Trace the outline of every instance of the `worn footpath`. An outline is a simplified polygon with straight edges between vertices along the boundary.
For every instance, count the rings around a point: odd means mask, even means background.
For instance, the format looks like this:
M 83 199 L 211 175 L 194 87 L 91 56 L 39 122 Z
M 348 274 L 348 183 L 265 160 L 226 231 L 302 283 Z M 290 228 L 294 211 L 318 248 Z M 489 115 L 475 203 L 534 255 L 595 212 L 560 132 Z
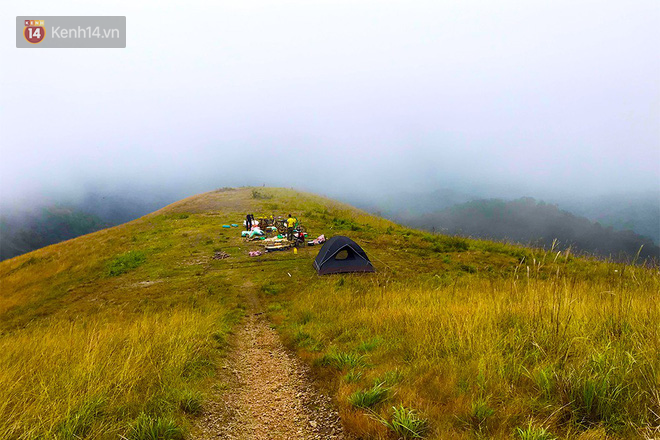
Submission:
M 222 439 L 250 440 L 255 439 L 345 439 L 340 419 L 329 398 L 318 391 L 310 381 L 307 367 L 285 349 L 277 334 L 270 326 L 266 318 L 260 313 L 258 299 L 251 297 L 252 308 L 234 336 L 232 346 L 223 369 L 222 379 L 226 385 L 211 392 L 211 398 L 193 434 L 193 438 L 199 440 Z

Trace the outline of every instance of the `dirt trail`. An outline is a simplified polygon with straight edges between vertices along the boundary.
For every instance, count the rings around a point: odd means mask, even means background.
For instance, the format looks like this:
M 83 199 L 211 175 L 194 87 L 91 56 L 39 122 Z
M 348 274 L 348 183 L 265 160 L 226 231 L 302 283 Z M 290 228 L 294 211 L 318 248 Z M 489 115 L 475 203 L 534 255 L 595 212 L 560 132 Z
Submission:
M 251 309 L 235 335 L 231 350 L 223 370 L 226 389 L 212 391 L 211 400 L 191 437 L 198 440 L 223 439 L 259 439 L 345 439 L 340 419 L 329 398 L 319 393 L 309 380 L 306 366 L 285 350 L 277 334 L 269 325 L 261 310 L 257 297 L 253 293 L 250 297 Z

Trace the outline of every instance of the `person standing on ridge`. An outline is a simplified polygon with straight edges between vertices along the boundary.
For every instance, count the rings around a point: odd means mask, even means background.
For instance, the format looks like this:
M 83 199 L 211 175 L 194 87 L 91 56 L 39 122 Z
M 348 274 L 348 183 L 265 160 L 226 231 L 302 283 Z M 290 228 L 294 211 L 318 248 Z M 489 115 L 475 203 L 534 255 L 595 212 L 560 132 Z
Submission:
M 252 214 L 247 214 L 246 219 L 246 229 L 248 232 L 251 231 L 252 223 Z
M 286 219 L 287 229 L 287 238 L 289 241 L 293 241 L 293 231 L 297 220 L 294 217 L 293 219 L 290 213 L 287 220 Z

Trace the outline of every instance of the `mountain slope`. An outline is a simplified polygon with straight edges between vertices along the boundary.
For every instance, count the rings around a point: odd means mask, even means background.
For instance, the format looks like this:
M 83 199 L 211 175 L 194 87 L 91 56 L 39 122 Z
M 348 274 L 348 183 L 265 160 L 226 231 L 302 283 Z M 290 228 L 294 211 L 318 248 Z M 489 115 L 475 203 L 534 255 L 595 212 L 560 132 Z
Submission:
M 99 217 L 68 206 L 52 206 L 32 213 L 0 218 L 0 261 L 9 258 L 62 241 L 95 231 L 99 230 L 107 226 Z
M 649 238 L 641 236 L 631 231 L 616 231 L 611 227 L 604 227 L 583 217 L 578 217 L 553 205 L 535 201 L 531 197 L 510 201 L 505 201 L 497 199 L 477 200 L 458 205 L 436 212 L 409 219 L 406 223 L 429 230 L 434 229 L 445 233 L 499 240 L 505 239 L 521 243 L 532 243 L 550 248 L 556 239 L 561 249 L 571 246 L 577 251 L 623 260 L 631 261 L 638 255 L 639 260 L 654 259 L 660 262 L 660 248 Z
M 117 438 L 149 438 L 146 432 L 165 432 L 168 438 L 182 437 L 207 400 L 203 390 L 222 389 L 216 374 L 235 325 L 243 316 L 250 295 L 259 295 L 284 341 L 313 369 L 324 389 L 334 397 L 347 432 L 367 438 L 384 438 L 417 415 L 419 433 L 434 438 L 510 437 L 517 428 L 575 438 L 581 435 L 630 439 L 653 432 L 660 424 L 658 335 L 660 277 L 655 269 L 611 264 L 495 243 L 429 234 L 406 228 L 319 196 L 275 188 L 245 188 L 217 191 L 188 198 L 132 222 L 44 248 L 0 263 L 0 438 Z M 299 217 L 312 235 L 349 235 L 364 247 L 379 272 L 372 275 L 317 276 L 311 265 L 318 248 L 302 248 L 298 254 L 283 252 L 252 258 L 246 253 L 259 245 L 243 242 L 237 228 L 222 229 L 223 224 L 240 223 L 246 212 L 289 214 Z M 219 260 L 211 258 L 221 250 L 231 257 Z M 395 414 L 390 408 L 403 405 Z
M 136 193 L 121 196 L 114 194 L 102 195 L 92 192 L 87 194 L 81 199 L 52 201 L 47 199 L 33 200 L 26 204 L 34 206 L 30 210 L 20 205 L 0 205 L 0 261 L 17 256 L 56 243 L 133 220 L 164 206 L 173 200 L 161 196 Z

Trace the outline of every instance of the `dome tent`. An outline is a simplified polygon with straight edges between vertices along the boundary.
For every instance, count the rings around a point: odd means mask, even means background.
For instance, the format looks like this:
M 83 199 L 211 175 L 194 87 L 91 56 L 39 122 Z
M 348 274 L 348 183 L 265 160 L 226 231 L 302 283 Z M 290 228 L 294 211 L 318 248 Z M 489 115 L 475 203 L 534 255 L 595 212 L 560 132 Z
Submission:
M 359 245 L 349 238 L 344 236 L 334 236 L 325 242 L 314 261 L 314 267 L 320 275 L 336 273 L 359 272 L 375 272 L 374 267 L 364 251 Z

